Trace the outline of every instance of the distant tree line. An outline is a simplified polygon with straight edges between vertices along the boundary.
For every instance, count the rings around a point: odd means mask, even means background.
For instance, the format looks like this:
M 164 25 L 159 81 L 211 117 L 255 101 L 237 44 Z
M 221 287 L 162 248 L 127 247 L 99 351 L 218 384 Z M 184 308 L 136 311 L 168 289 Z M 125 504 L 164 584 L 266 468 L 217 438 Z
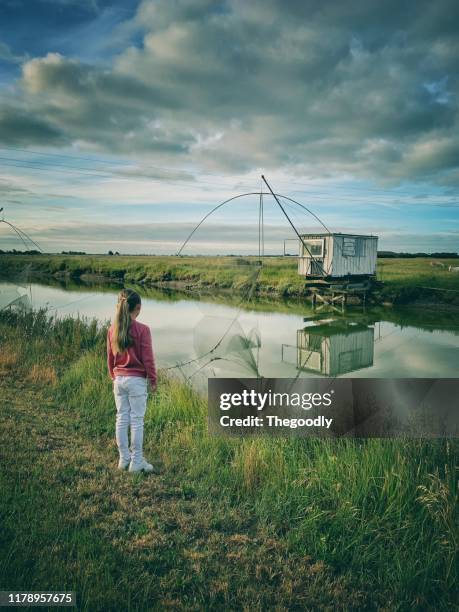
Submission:
M 459 258 L 459 254 L 454 252 L 442 252 L 424 253 L 422 252 L 414 253 L 396 252 L 390 251 L 378 251 L 377 255 L 380 258 L 426 258 L 430 257 L 439 258 Z
M 40 251 L 36 250 L 28 250 L 22 251 L 14 249 L 5 251 L 0 249 L 0 255 L 2 254 L 17 255 L 22 255 L 26 254 L 29 255 L 41 255 Z
M 14 254 L 23 255 L 25 254 L 30 255 L 37 255 L 44 254 L 37 250 L 25 250 L 23 251 L 14 249 L 10 250 L 0 250 L 0 254 L 5 254 L 16 255 Z M 75 251 L 71 250 L 69 251 L 61 251 L 61 255 L 87 255 L 87 253 L 83 251 Z M 121 254 L 117 251 L 113 252 L 112 250 L 109 250 L 107 254 L 110 256 L 118 256 Z
M 443 252 L 423 253 L 425 252 L 412 253 L 388 251 L 378 251 L 378 258 L 439 258 L 455 259 L 459 258 L 459 254 L 455 252 Z M 44 254 L 37 250 L 25 250 L 23 251 L 14 249 L 10 250 L 0 250 L 0 255 L 6 254 L 11 255 L 37 255 Z M 87 255 L 87 253 L 82 251 L 62 251 L 61 255 Z M 233 254 L 227 255 L 215 255 L 212 257 L 242 257 L 241 255 Z M 114 252 L 110 250 L 107 254 L 110 256 L 118 256 L 121 254 L 117 251 Z M 181 255 L 179 257 L 199 257 L 202 255 Z M 137 254 L 134 256 L 155 256 L 155 254 Z M 278 257 L 283 255 L 265 255 L 265 257 Z M 246 257 L 250 257 L 250 255 L 246 255 Z

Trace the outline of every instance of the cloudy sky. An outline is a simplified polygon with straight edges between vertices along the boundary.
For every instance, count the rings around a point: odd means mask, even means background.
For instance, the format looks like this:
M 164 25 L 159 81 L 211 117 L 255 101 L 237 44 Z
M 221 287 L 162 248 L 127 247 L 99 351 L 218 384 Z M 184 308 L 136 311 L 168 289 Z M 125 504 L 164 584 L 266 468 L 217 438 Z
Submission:
M 409 251 L 459 250 L 459 117 L 458 113 L 459 5 L 456 0 L 414 1 L 217 0 L 2 0 L 0 7 L 0 201 L 7 219 L 32 235 L 46 251 L 77 250 L 158 253 L 174 253 L 193 226 L 216 204 L 239 194 L 260 192 L 262 172 L 277 192 L 310 207 L 331 230 L 379 234 L 379 248 Z M 257 252 L 257 227 L 259 196 L 253 195 L 231 201 L 208 219 L 184 252 Z M 292 231 L 271 197 L 264 196 L 267 252 L 281 252 L 284 238 L 292 238 Z M 301 231 L 319 230 L 317 222 L 297 206 L 285 200 L 287 210 Z M 0 248 L 22 248 L 16 236 L 0 223 Z

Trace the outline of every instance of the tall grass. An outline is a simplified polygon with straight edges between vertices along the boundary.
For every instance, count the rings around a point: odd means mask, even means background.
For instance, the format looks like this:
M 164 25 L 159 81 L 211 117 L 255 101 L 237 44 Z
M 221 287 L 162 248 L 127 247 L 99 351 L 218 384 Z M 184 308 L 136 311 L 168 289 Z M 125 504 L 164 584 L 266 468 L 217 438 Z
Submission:
M 448 609 L 452 605 L 457 578 L 458 514 L 457 464 L 458 445 L 456 440 L 377 440 L 336 439 L 330 440 L 259 437 L 242 439 L 209 437 L 206 425 L 206 401 L 186 385 L 161 373 L 157 395 L 150 397 L 145 422 L 145 456 L 160 455 L 167 469 L 177 475 L 198 500 L 213 500 L 243 515 L 269 536 L 284 539 L 290 553 L 331 566 L 336 573 L 350 573 L 356 589 L 372 589 L 374 601 L 393 609 Z M 110 440 L 115 434 L 111 383 L 106 372 L 103 344 L 105 329 L 96 323 L 70 319 L 50 319 L 42 312 L 25 314 L 0 313 L 0 336 L 2 343 L 15 348 L 19 356 L 15 366 L 28 371 L 34 362 L 45 362 L 55 368 L 57 375 L 52 391 L 55 401 L 72 415 L 73 426 L 90 441 Z M 219 514 L 207 516 L 208 523 L 218 527 Z

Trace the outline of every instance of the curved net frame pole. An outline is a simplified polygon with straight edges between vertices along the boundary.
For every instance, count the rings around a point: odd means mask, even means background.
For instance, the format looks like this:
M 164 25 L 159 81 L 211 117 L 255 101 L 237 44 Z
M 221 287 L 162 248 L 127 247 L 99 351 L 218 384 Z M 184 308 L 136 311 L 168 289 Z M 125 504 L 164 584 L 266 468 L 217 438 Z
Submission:
M 32 244 L 41 252 L 43 252 L 40 246 L 27 234 L 22 230 L 4 219 L 0 219 L 0 223 L 4 223 L 14 230 L 15 232 L 23 243 L 27 250 L 28 246 L 25 240 L 26 239 Z
M 176 255 L 180 255 L 182 251 L 194 234 L 209 216 L 211 215 L 226 204 L 236 199 L 252 195 L 259 195 L 259 192 L 250 192 L 234 196 L 226 200 L 219 204 L 206 214 L 196 226 L 188 236 L 180 248 Z

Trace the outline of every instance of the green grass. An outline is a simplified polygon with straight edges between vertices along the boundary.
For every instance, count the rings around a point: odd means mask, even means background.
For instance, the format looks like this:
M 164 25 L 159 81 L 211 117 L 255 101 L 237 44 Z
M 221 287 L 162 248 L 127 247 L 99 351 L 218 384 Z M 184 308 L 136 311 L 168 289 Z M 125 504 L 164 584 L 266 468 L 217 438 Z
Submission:
M 305 295 L 307 287 L 303 278 L 298 275 L 296 258 L 282 257 L 269 257 L 264 259 L 262 270 L 258 274 L 257 257 L 218 257 L 132 256 L 117 256 L 13 255 L 0 255 L 0 269 L 5 273 L 18 274 L 29 268 L 35 274 L 63 276 L 76 279 L 86 275 L 95 276 L 119 283 L 132 284 L 140 283 L 147 287 L 157 285 L 173 286 L 194 291 L 201 290 L 213 291 L 217 290 L 245 293 L 255 283 L 254 288 L 259 295 L 282 297 Z M 415 258 L 411 259 L 378 259 L 377 277 L 384 282 L 384 287 L 375 293 L 376 302 L 408 303 L 425 300 L 459 305 L 459 274 L 450 272 L 446 269 L 450 265 L 457 266 L 457 260 L 442 260 L 445 268 L 433 267 L 430 258 Z
M 84 275 L 95 275 L 114 281 L 122 281 L 126 283 L 141 283 L 146 285 L 163 284 L 178 284 L 183 287 L 206 289 L 233 290 L 243 292 L 250 287 L 258 272 L 257 257 L 204 257 L 144 256 L 73 256 L 51 255 L 23 256 L 0 255 L 0 263 L 3 270 L 18 273 L 30 265 L 32 271 L 44 274 L 55 275 L 65 274 L 76 279 Z M 261 291 L 278 295 L 289 295 L 302 293 L 304 284 L 296 272 L 295 261 L 287 258 L 270 258 L 265 260 L 266 264 L 258 278 L 257 288 Z
M 434 259 L 415 258 L 411 259 L 391 259 L 379 259 L 377 268 L 378 279 L 383 281 L 385 286 L 381 293 L 384 297 L 397 303 L 405 303 L 428 297 L 433 298 L 441 296 L 441 302 L 459 304 L 459 274 L 448 271 L 448 265 L 458 266 L 458 260 L 441 260 L 445 267 L 438 267 L 430 265 L 432 261 L 439 261 Z
M 90 321 L 48 319 L 44 312 L 21 314 L 0 312 L 0 382 L 4 406 L 1 416 L 2 472 L 0 575 L 3 589 L 76 589 L 82 610 L 203 609 L 325 609 L 450 610 L 454 605 L 458 537 L 457 440 L 326 440 L 273 438 L 239 439 L 208 437 L 206 425 L 206 402 L 189 387 L 160 372 L 159 393 L 150 398 L 145 425 L 145 456 L 160 458 L 165 468 L 160 476 L 135 476 L 115 471 L 114 411 L 111 387 L 104 360 L 105 329 Z

